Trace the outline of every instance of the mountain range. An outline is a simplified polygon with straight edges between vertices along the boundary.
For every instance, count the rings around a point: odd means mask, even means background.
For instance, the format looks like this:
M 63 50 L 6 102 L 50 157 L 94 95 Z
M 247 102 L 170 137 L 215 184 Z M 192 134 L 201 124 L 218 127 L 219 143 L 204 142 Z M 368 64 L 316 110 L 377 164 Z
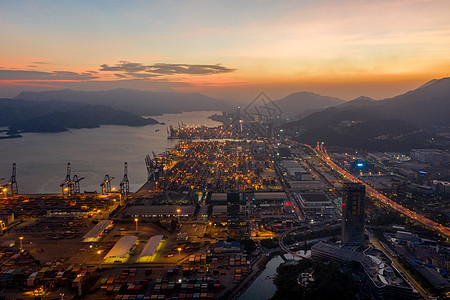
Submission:
M 288 118 L 296 118 L 298 119 L 306 116 L 316 111 L 319 111 L 325 108 L 334 106 L 339 105 L 345 103 L 345 101 L 341 99 L 332 97 L 324 96 L 310 92 L 305 91 L 293 93 L 281 99 L 274 101 L 278 107 L 282 110 L 284 115 Z
M 0 127 L 9 126 L 8 134 L 17 137 L 17 133 L 26 132 L 60 132 L 69 130 L 69 128 L 94 128 L 103 125 L 116 125 L 141 126 L 158 123 L 156 120 L 135 115 L 128 112 L 101 105 L 89 105 L 75 102 L 51 101 L 34 101 L 15 99 L 0 99 Z
M 398 96 L 377 101 L 367 97 L 361 97 L 348 101 L 304 91 L 291 94 L 281 99 L 274 101 L 288 119 L 298 119 L 283 125 L 285 132 L 291 134 L 301 141 L 313 144 L 320 140 L 330 145 L 369 148 L 374 149 L 401 149 L 411 147 L 448 147 L 449 141 L 443 135 L 450 127 L 450 78 L 434 79 L 414 90 Z M 70 128 L 90 128 L 105 124 L 111 124 L 137 126 L 156 123 L 155 120 L 140 117 L 167 113 L 175 113 L 200 110 L 216 110 L 231 111 L 233 106 L 225 101 L 196 93 L 156 92 L 122 89 L 92 92 L 66 90 L 35 92 L 22 92 L 13 99 L 0 99 L 0 126 L 9 126 L 11 132 L 24 131 L 61 131 Z
M 450 78 L 443 78 L 438 80 L 433 80 L 414 90 L 395 97 L 376 101 L 366 97 L 362 97 L 312 113 L 302 119 L 283 125 L 286 131 L 297 136 L 297 139 L 307 143 L 314 143 L 318 141 L 324 141 L 330 145 L 341 146 L 349 146 L 383 150 L 404 149 L 414 147 L 435 147 L 448 148 L 449 141 L 441 136 L 439 131 L 446 130 L 450 127 Z
M 15 136 L 21 132 L 57 132 L 66 131 L 70 128 L 93 128 L 103 125 L 117 125 L 140 126 L 158 123 L 155 119 L 141 117 L 160 115 L 164 113 L 176 113 L 200 110 L 224 110 L 230 107 L 226 102 L 197 93 L 155 92 L 126 89 L 119 89 L 90 92 L 65 89 L 64 90 L 33 92 L 22 92 L 13 99 L 0 99 L 0 126 L 8 126 L 10 136 Z
M 52 91 L 32 92 L 22 92 L 14 98 L 17 99 L 39 101 L 59 101 L 83 103 L 93 105 L 105 105 L 117 109 L 124 110 L 142 116 L 151 116 L 160 115 L 166 113 L 176 113 L 203 110 L 209 110 L 213 111 L 230 109 L 230 106 L 225 101 L 209 97 L 199 93 L 158 92 L 135 90 L 119 88 L 111 90 L 90 92 L 84 91 L 77 91 L 68 89 Z

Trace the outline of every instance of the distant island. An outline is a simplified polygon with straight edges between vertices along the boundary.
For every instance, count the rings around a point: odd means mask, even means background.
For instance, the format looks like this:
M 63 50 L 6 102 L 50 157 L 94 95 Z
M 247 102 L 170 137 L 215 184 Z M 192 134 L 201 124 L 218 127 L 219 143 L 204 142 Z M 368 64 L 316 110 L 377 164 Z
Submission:
M 41 102 L 56 101 L 70 103 L 79 103 L 93 105 L 103 105 L 138 115 L 155 116 L 170 113 L 177 113 L 193 111 L 210 111 L 227 110 L 233 108 L 226 101 L 206 96 L 199 93 L 163 92 L 157 92 L 127 89 L 120 88 L 118 89 L 103 91 L 77 91 L 68 89 L 52 91 L 30 92 L 22 92 L 13 99 Z
M 101 105 L 90 105 L 57 101 L 47 101 L 43 102 L 14 99 L 0 99 L 0 126 L 8 126 L 7 136 L 2 138 L 9 138 L 20 137 L 20 133 L 31 132 L 63 132 L 71 129 L 92 128 L 96 128 L 102 125 L 142 126 L 159 123 L 151 118 L 144 118 L 122 110 L 115 109 Z
M 8 131 L 7 135 L 4 135 L 0 136 L 0 140 L 5 139 L 9 139 L 20 138 L 23 136 L 19 134 L 15 134 L 11 133 L 11 135 Z
M 155 92 L 125 89 L 118 89 L 106 91 L 86 92 L 66 89 L 65 90 L 34 92 L 22 92 L 14 98 L 8 98 L 0 99 L 0 126 L 8 127 L 7 134 L 3 138 L 19 137 L 20 133 L 31 132 L 63 132 L 71 129 L 94 128 L 104 125 L 142 126 L 159 123 L 154 119 L 140 116 L 155 116 L 167 113 L 177 113 L 193 111 L 229 109 L 230 107 L 225 101 L 205 96 L 199 93 Z

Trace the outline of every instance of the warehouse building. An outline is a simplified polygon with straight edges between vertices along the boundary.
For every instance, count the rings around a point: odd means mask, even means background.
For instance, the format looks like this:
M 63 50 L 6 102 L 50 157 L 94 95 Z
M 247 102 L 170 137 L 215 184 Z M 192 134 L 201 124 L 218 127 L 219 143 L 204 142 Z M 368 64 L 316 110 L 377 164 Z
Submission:
M 102 220 L 96 224 L 90 231 L 83 236 L 83 242 L 94 242 L 98 241 L 101 237 L 101 236 L 107 228 L 112 227 L 113 221 L 111 220 Z
M 137 261 L 141 263 L 150 262 L 154 259 L 155 254 L 158 248 L 162 245 L 163 235 L 157 235 L 150 238 L 140 255 Z
M 104 258 L 104 262 L 107 263 L 121 263 L 125 262 L 128 258 L 128 252 L 132 249 L 138 238 L 135 236 L 122 236 L 118 241 L 108 253 Z
M 150 219 L 163 218 L 177 218 L 178 216 L 183 217 L 192 217 L 194 210 L 194 206 L 188 205 L 183 206 L 167 205 L 137 205 L 128 207 L 125 213 L 126 217 Z
M 328 196 L 324 193 L 299 193 L 294 196 L 299 200 L 302 209 L 305 213 L 309 214 L 314 213 L 329 214 L 334 212 L 335 208 L 332 204 L 332 202 Z

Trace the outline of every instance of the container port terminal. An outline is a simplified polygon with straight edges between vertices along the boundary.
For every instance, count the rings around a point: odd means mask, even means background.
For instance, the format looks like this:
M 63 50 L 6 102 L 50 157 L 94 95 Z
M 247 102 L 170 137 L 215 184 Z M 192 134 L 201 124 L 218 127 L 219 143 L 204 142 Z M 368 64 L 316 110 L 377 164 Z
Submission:
M 143 158 L 147 172 L 147 182 L 135 192 L 129 191 L 128 166 L 124 161 L 123 174 L 107 174 L 99 185 L 100 192 L 82 192 L 83 178 L 73 173 L 77 166 L 67 163 L 60 194 L 20 195 L 20 174 L 16 174 L 16 164 L 12 165 L 11 178 L 2 183 L 0 255 L 0 297 L 8 299 L 68 299 L 75 298 L 98 299 L 236 299 L 262 270 L 272 251 L 265 244 L 276 240 L 280 251 L 291 254 L 300 259 L 322 254 L 323 249 L 332 249 L 336 255 L 349 255 L 344 251 L 320 244 L 311 250 L 299 251 L 299 243 L 287 243 L 301 236 L 316 242 L 340 235 L 345 181 L 361 181 L 342 168 L 322 144 L 314 148 L 284 138 L 278 134 L 255 138 L 255 130 L 230 117 L 230 122 L 217 127 L 195 126 L 180 126 L 167 128 L 168 138 L 179 140 L 173 149 L 158 154 L 152 153 Z M 448 238 L 448 226 L 434 222 L 404 208 L 399 203 L 389 202 L 369 185 L 367 193 L 392 209 L 401 212 L 440 236 L 439 246 Z M 368 264 L 382 270 L 380 263 L 390 264 L 391 249 L 370 232 L 370 238 L 376 246 L 371 255 L 382 258 Z M 411 287 L 411 295 L 428 295 L 417 282 L 412 282 L 407 275 L 401 285 L 402 290 Z M 384 291 L 379 286 L 388 286 L 394 291 L 396 287 L 394 283 L 373 274 L 373 279 L 378 288 L 366 295 L 375 295 Z M 250 252 L 246 247 L 250 240 L 256 247 Z M 360 261 L 365 262 L 368 258 L 361 255 Z

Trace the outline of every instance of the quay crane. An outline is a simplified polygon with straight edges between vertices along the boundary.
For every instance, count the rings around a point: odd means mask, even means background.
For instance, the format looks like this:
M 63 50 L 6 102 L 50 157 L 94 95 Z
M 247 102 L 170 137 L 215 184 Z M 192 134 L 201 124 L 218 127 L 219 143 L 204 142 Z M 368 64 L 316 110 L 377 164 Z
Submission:
M 80 186 L 79 182 L 85 178 L 83 177 L 78 178 L 77 174 L 76 176 L 75 174 L 72 179 L 72 180 L 71 184 L 73 185 L 72 192 L 75 194 L 80 194 Z
M 152 151 L 153 156 L 153 160 L 148 153 L 147 156 L 146 154 L 145 160 L 147 172 L 148 174 L 147 181 L 153 180 L 156 181 L 159 177 L 159 172 L 160 170 L 157 161 L 155 153 Z
M 154 170 L 153 163 L 152 159 L 151 159 L 149 154 L 147 154 L 145 158 L 145 162 L 148 175 L 147 180 L 148 181 L 153 178 L 154 178 Z
M 13 163 L 12 168 L 12 174 L 9 182 L 2 186 L 1 187 L 3 192 L 6 192 L 8 196 L 17 195 L 18 193 L 18 186 L 16 178 L 16 163 Z M 5 179 L 6 178 L 2 178 L 1 180 Z
M 111 181 L 116 177 L 110 177 L 107 173 L 104 178 L 104 181 L 100 184 L 101 188 L 102 194 L 111 193 Z
M 129 182 L 127 174 L 128 172 L 127 162 L 125 162 L 124 165 L 124 175 L 122 180 L 120 183 L 120 193 L 126 197 L 129 192 Z
M 80 181 L 84 179 L 84 177 L 80 177 L 80 178 L 76 175 L 74 175 L 71 179 L 71 166 L 69 162 L 67 165 L 67 170 L 66 177 L 64 182 L 60 184 L 60 186 L 62 190 L 62 194 L 65 195 L 70 196 L 74 194 L 79 194 L 80 192 Z

